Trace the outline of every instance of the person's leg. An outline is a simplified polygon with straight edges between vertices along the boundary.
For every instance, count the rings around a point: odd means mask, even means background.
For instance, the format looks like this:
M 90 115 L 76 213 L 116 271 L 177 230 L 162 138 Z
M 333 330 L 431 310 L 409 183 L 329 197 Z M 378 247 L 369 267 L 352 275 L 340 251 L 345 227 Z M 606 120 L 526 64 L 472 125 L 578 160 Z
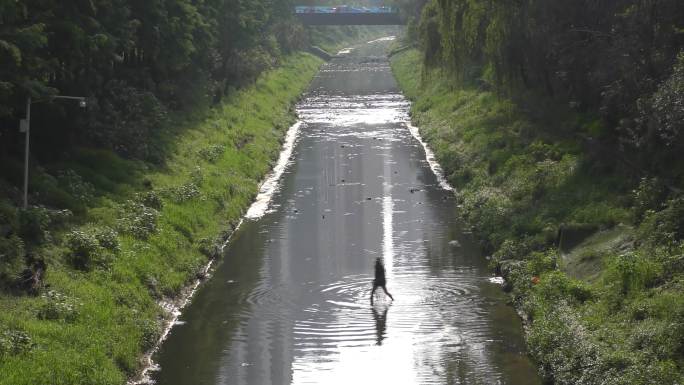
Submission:
M 371 304 L 373 304 L 374 298 L 374 294 L 378 286 L 374 284 L 371 292 L 370 299 Z
M 382 287 L 382 288 L 387 296 L 389 296 L 391 300 L 393 300 L 393 296 L 388 292 L 384 284 Z

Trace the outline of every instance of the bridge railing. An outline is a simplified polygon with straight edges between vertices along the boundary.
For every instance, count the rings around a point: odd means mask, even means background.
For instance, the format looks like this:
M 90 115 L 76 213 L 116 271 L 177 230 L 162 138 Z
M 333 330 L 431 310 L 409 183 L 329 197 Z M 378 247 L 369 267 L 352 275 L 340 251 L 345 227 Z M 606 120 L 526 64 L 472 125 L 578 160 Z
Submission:
M 340 5 L 342 6 L 295 6 L 295 14 L 330 14 L 341 13 L 364 14 L 394 14 L 398 13 L 398 9 L 389 6 L 369 7 L 363 7 Z

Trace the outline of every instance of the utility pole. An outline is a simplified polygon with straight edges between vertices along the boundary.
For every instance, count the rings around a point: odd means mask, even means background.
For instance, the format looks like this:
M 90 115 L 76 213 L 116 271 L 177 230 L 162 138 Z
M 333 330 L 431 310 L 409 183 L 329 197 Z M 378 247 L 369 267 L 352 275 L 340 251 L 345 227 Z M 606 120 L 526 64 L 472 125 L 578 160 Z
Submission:
M 25 156 L 24 167 L 23 206 L 24 209 L 27 209 L 28 203 L 28 169 L 29 165 L 30 127 L 30 123 L 31 105 L 32 101 L 30 95 L 27 100 L 26 111 L 26 119 L 21 122 L 20 126 L 22 131 L 25 131 Z
M 87 106 L 86 98 L 73 96 L 55 95 L 57 96 L 51 96 L 44 100 L 40 100 L 32 101 L 30 95 L 27 99 L 26 110 L 26 118 L 20 121 L 20 132 L 25 132 L 25 148 L 24 171 L 23 202 L 23 208 L 27 210 L 28 204 L 28 192 L 29 170 L 29 159 L 30 137 L 30 130 L 31 108 L 32 104 L 47 100 L 51 101 L 55 99 L 60 99 L 79 100 L 79 107 L 84 108 Z

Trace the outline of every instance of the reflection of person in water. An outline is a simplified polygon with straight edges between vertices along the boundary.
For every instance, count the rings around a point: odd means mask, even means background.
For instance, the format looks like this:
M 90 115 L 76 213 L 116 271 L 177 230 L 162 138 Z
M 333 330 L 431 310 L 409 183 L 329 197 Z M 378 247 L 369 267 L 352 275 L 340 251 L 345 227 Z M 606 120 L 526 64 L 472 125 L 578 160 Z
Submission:
M 393 296 L 387 291 L 386 286 L 386 280 L 385 269 L 383 264 L 381 258 L 377 258 L 375 264 L 375 277 L 373 281 L 373 286 L 370 299 L 372 305 L 373 304 L 374 298 L 374 294 L 377 288 L 381 287 L 387 296 L 389 296 L 393 301 Z
M 375 322 L 376 332 L 376 345 L 380 346 L 385 337 L 386 326 L 387 314 L 390 306 L 385 306 L 381 313 L 374 307 L 371 308 Z

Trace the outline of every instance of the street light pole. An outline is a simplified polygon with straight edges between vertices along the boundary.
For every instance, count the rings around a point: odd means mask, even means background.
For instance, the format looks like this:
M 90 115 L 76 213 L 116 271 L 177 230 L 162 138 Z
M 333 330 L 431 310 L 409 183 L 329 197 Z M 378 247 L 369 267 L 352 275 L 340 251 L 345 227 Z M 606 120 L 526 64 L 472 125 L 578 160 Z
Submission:
M 26 112 L 26 118 L 20 122 L 20 131 L 25 131 L 25 152 L 23 198 L 23 208 L 27 210 L 28 204 L 28 191 L 29 169 L 29 157 L 30 135 L 31 104 L 40 102 L 45 100 L 40 100 L 32 101 L 30 95 L 27 99 Z M 73 96 L 55 95 L 57 96 L 50 96 L 47 100 L 61 99 L 78 100 L 81 108 L 86 108 L 86 98 Z

